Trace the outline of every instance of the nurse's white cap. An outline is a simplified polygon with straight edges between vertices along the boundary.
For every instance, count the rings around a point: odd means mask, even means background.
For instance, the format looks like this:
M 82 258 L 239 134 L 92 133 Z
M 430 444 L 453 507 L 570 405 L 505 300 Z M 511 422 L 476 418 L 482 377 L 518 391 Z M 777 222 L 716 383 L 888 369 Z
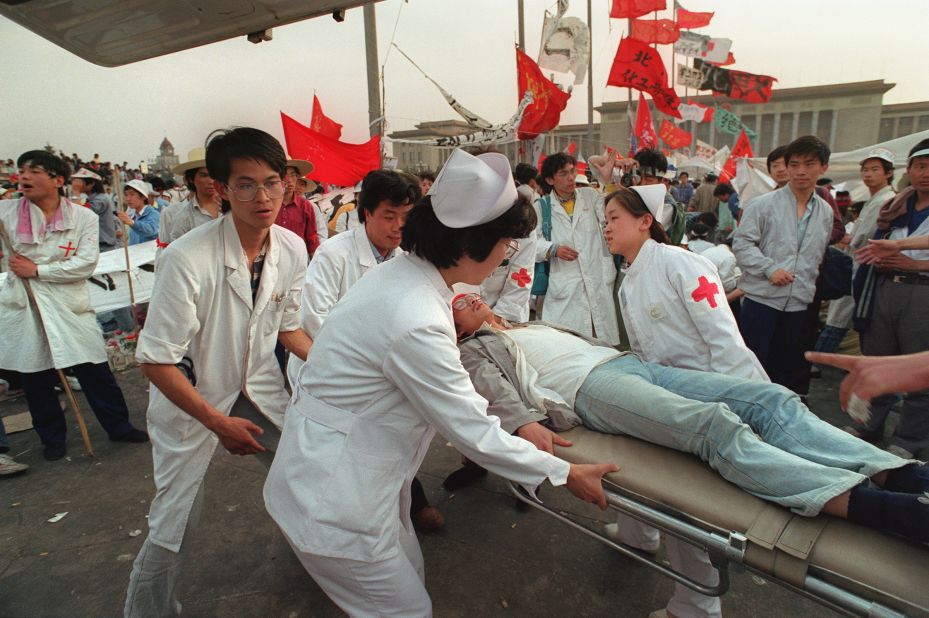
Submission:
M 664 224 L 663 214 L 666 207 L 665 200 L 665 196 L 667 191 L 664 184 L 658 183 L 659 184 L 635 186 L 629 188 L 639 194 L 649 211 L 656 220 Z
M 513 206 L 518 197 L 509 162 L 505 155 L 498 153 L 487 153 L 475 156 L 456 148 L 448 159 L 428 192 L 437 218 L 445 226 L 458 229 L 479 225 L 496 219 Z

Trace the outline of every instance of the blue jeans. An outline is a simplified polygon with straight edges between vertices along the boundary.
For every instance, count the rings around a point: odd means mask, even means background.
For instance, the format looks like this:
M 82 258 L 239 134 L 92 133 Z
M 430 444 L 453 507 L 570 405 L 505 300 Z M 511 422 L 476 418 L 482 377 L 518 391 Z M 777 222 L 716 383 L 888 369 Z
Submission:
M 851 436 L 814 416 L 801 402 L 798 396 L 787 388 L 767 382 L 747 380 L 714 373 L 667 367 L 643 361 L 633 355 L 625 355 L 601 364 L 590 373 L 577 393 L 574 409 L 588 428 L 605 433 L 627 435 L 698 456 L 726 479 L 754 495 L 789 508 L 803 516 L 817 515 L 825 503 L 883 470 L 898 468 L 910 463 Z

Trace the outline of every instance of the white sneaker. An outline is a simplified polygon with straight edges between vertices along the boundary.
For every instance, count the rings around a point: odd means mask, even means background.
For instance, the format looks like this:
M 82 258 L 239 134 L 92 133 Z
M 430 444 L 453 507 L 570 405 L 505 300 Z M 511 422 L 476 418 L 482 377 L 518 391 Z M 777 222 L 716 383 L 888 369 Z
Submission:
M 80 384 L 77 378 L 73 376 L 65 376 L 73 392 L 74 391 L 81 391 L 82 389 Z
M 898 445 L 892 444 L 885 448 L 886 452 L 890 453 L 899 457 L 903 459 L 914 459 L 914 453 Z
M 29 468 L 29 466 L 25 464 L 17 462 L 10 456 L 5 454 L 0 454 L 0 476 L 12 476 L 23 472 Z

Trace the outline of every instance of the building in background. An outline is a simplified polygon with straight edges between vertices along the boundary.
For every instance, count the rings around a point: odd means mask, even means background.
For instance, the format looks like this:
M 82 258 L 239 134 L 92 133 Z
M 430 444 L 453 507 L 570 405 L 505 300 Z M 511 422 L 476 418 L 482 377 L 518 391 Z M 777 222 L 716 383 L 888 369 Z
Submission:
M 156 157 L 149 160 L 149 171 L 165 179 L 173 177 L 172 169 L 179 164 L 179 158 L 175 153 L 174 147 L 167 137 L 165 137 L 159 147 L 160 154 Z

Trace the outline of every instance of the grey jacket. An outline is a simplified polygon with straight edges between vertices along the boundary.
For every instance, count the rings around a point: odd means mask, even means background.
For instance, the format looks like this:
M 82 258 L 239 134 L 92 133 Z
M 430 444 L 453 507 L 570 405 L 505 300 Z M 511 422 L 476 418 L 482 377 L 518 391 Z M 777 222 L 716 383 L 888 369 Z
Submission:
M 501 421 L 501 427 L 509 433 L 514 433 L 520 426 L 533 422 L 540 422 L 555 431 L 564 431 L 582 424 L 581 419 L 567 406 L 550 401 L 545 411 L 537 410 L 533 404 L 521 399 L 518 373 L 513 359 L 498 332 L 492 329 L 481 329 L 459 343 L 461 362 L 468 372 L 476 391 L 488 401 L 488 414 L 497 416 Z M 613 348 L 609 344 L 561 327 L 541 321 L 534 321 L 526 324 L 541 324 L 577 336 L 592 345 Z
M 791 312 L 805 309 L 814 298 L 815 284 L 832 230 L 833 212 L 829 204 L 814 193 L 812 197 L 810 219 L 802 242 L 798 242 L 798 221 L 795 198 L 788 185 L 782 188 L 751 200 L 744 210 L 740 224 L 734 235 L 732 249 L 743 272 L 739 285 L 749 299 L 779 310 Z M 775 286 L 768 279 L 779 268 L 795 274 L 793 283 L 783 286 Z

